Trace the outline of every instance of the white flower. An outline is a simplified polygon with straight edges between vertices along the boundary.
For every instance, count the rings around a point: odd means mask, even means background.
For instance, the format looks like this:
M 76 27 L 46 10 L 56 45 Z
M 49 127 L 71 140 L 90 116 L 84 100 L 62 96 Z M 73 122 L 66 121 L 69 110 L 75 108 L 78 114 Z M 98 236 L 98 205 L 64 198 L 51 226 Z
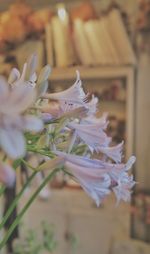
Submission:
M 25 155 L 25 140 L 23 132 L 28 130 L 33 131 L 38 131 L 42 130 L 43 126 L 42 121 L 34 116 L 28 115 L 23 114 L 33 103 L 35 99 L 35 94 L 34 90 L 29 89 L 28 86 L 20 86 L 16 88 L 12 89 L 2 77 L 0 79 L 0 146 L 4 151 L 7 154 L 14 159 Z
M 7 164 L 0 161 L 0 182 L 5 185 L 9 187 L 12 187 L 15 183 L 15 172 L 11 166 Z

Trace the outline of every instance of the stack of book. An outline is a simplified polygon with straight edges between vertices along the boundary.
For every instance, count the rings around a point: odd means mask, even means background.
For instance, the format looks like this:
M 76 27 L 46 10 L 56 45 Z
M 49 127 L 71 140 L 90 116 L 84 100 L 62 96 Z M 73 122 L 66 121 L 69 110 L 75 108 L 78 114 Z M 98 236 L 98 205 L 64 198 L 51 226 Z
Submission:
M 51 23 L 47 25 L 46 30 L 46 39 L 47 61 L 51 66 L 60 67 L 66 67 L 79 64 L 87 66 L 108 65 L 126 65 L 130 64 L 134 65 L 136 62 L 136 58 L 128 35 L 120 13 L 119 9 L 113 8 L 106 14 L 98 18 L 85 21 L 79 18 L 74 19 L 71 25 L 69 20 L 69 16 L 62 19 L 60 15 L 52 17 Z

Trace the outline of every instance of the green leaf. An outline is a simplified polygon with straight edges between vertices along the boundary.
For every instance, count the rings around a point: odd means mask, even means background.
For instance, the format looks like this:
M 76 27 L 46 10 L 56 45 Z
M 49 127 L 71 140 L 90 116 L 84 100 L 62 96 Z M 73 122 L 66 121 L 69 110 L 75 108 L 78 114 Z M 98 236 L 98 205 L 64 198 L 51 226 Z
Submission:
M 14 161 L 12 166 L 13 166 L 14 169 L 17 169 L 20 165 L 22 161 L 22 157 L 21 159 L 18 159 Z

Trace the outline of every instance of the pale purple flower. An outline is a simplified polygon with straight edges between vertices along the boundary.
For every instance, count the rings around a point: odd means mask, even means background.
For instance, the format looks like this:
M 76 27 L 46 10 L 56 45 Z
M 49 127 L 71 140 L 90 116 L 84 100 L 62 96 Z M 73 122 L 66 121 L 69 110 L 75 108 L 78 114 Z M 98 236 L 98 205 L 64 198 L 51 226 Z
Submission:
M 0 146 L 4 151 L 7 154 L 14 159 L 25 155 L 25 139 L 23 133 L 25 131 L 39 131 L 43 129 L 43 124 L 41 120 L 34 116 L 22 114 L 34 103 L 35 99 L 35 94 L 34 90 L 29 89 L 28 86 L 21 86 L 12 89 L 7 83 L 4 78 L 1 77 L 0 80 Z
M 108 114 L 106 113 L 105 113 L 100 117 L 95 117 L 94 115 L 90 116 L 86 116 L 88 117 L 82 119 L 81 122 L 81 123 L 86 124 L 97 124 L 100 126 L 98 127 L 104 130 L 106 129 L 109 123 L 108 119 L 107 121 Z
M 80 123 L 80 124 L 72 122 L 68 124 L 68 127 L 75 130 L 77 134 L 89 147 L 92 152 L 94 151 L 99 152 L 101 146 L 105 147 L 109 145 L 111 141 L 111 138 L 107 136 L 105 132 L 103 131 L 101 123 L 91 124 L 84 124 Z
M 117 203 L 118 203 L 122 200 L 128 202 L 130 202 L 131 198 L 131 190 L 134 186 L 136 183 L 133 179 L 133 175 L 128 175 L 128 174 L 124 172 L 125 173 L 122 173 L 118 179 L 118 184 L 114 187 L 112 188 L 115 194 L 117 199 Z
M 121 142 L 121 143 L 115 146 L 110 147 L 106 146 L 100 146 L 98 149 L 100 152 L 106 155 L 110 158 L 117 163 L 120 163 L 122 159 L 122 151 L 124 142 Z
M 110 192 L 111 179 L 108 174 L 104 173 L 100 170 L 93 168 L 94 169 L 91 168 L 83 167 L 72 163 L 68 161 L 66 161 L 65 166 L 73 175 L 78 182 L 79 182 L 81 186 L 87 194 L 93 198 L 98 207 L 106 195 L 108 195 Z
M 24 65 L 23 68 L 22 73 L 20 73 L 20 72 L 17 68 L 13 68 L 10 74 L 8 79 L 8 83 L 13 87 L 17 87 L 21 85 L 26 85 L 34 88 L 36 85 L 37 76 L 35 71 L 37 64 L 37 55 L 35 54 L 33 54 Z
M 134 186 L 135 182 L 133 180 L 133 176 L 128 174 L 128 171 L 132 166 L 135 161 L 135 157 L 133 155 L 126 164 L 116 164 L 104 162 L 100 160 L 87 158 L 88 157 L 77 156 L 77 155 L 62 153 L 64 152 L 55 151 L 55 154 L 59 155 L 65 159 L 65 165 L 67 169 L 71 171 L 76 180 L 80 183 L 83 189 L 95 200 L 97 205 L 99 205 L 105 196 L 110 193 L 111 190 L 113 190 L 117 196 L 117 200 L 123 199 L 125 201 L 129 201 L 130 189 Z
M 74 104 L 80 105 L 80 106 L 84 104 L 84 100 L 86 97 L 85 93 L 84 92 L 82 87 L 82 83 L 80 79 L 79 73 L 77 70 L 77 78 L 75 83 L 69 88 L 61 92 L 46 94 L 45 95 L 46 98 L 59 101 L 61 104 L 62 102 L 62 107 L 66 107 L 66 111 L 67 110 L 67 106 L 68 107 L 72 108 Z
M 60 117 L 64 115 L 64 114 L 74 110 L 80 107 L 86 107 L 84 108 L 88 111 L 86 113 L 89 115 L 95 114 L 96 112 L 98 99 L 93 95 L 92 98 L 89 94 L 85 94 L 84 89 L 83 91 L 82 83 L 80 79 L 79 73 L 77 70 L 77 78 L 75 83 L 69 88 L 61 92 L 46 94 L 43 95 L 43 98 L 46 98 L 51 100 L 55 100 L 58 102 L 57 105 L 57 116 L 55 113 L 55 117 Z M 49 105 L 49 110 L 47 107 L 47 112 L 52 113 L 53 116 L 53 110 Z
M 88 110 L 88 114 L 90 117 L 96 114 L 98 105 L 98 100 L 99 102 L 98 98 L 93 95 L 92 94 L 92 99 L 88 102 L 86 103 L 86 107 Z
M 9 165 L 0 161 L 0 182 L 8 187 L 12 187 L 15 183 L 15 172 L 13 168 Z
M 54 118 L 50 113 L 41 113 L 41 117 L 42 121 L 46 124 L 55 119 Z

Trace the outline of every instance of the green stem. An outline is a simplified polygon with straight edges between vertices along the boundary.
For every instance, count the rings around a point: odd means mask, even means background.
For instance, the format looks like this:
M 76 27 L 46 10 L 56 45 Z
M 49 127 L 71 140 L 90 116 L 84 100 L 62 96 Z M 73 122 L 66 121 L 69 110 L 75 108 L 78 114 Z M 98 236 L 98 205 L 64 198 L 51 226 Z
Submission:
M 42 155 L 47 156 L 51 158 L 54 158 L 54 154 L 49 151 L 41 150 L 28 146 L 27 148 L 28 152 L 32 152 L 37 153 Z
M 5 192 L 6 186 L 2 185 L 0 189 L 0 196 Z
M 56 169 L 52 171 L 49 175 L 38 188 L 33 194 L 28 201 L 16 218 L 13 223 L 8 230 L 1 243 L 0 244 L 0 250 L 5 246 L 11 235 L 17 226 L 20 222 L 23 216 L 32 203 L 43 188 L 52 178 L 60 169 Z
M 32 180 L 36 174 L 38 172 L 34 171 L 31 176 L 30 176 L 28 180 L 21 190 L 17 195 L 7 211 L 4 216 L 2 221 L 0 225 L 0 230 L 2 229 L 6 222 L 16 206 L 18 202 L 25 190 Z

